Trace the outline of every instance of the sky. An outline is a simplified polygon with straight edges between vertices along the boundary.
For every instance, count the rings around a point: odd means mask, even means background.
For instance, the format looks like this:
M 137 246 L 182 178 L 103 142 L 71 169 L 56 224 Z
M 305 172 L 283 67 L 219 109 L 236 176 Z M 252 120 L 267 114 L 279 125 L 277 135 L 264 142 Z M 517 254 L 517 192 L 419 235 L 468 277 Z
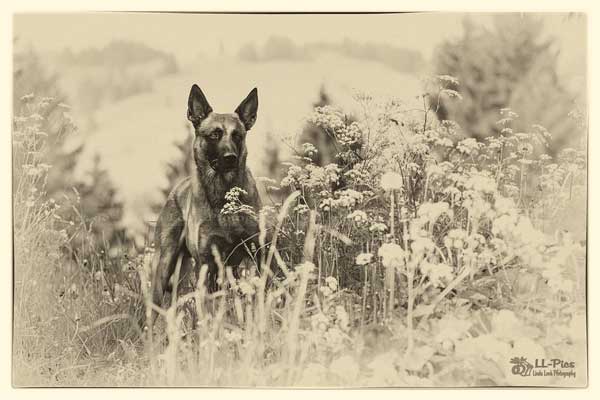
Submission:
M 24 43 L 30 44 L 39 51 L 55 51 L 69 48 L 75 51 L 90 47 L 101 47 L 115 39 L 134 40 L 173 54 L 182 65 L 197 58 L 199 54 L 210 56 L 217 54 L 222 42 L 226 51 L 237 51 L 240 45 L 248 42 L 263 43 L 270 35 L 285 35 L 299 45 L 317 41 L 339 41 L 346 38 L 361 42 L 386 43 L 421 52 L 426 60 L 430 60 L 436 46 L 444 40 L 461 35 L 464 13 L 447 13 L 357 14 L 300 15 L 284 14 L 265 15 L 168 13 L 140 13 L 104 12 L 100 13 L 40 14 L 17 14 L 14 18 L 14 33 Z M 556 36 L 563 53 L 559 60 L 560 69 L 569 71 L 579 65 L 587 50 L 583 43 L 586 33 L 586 17 L 581 15 L 569 17 L 565 14 L 544 13 L 546 34 Z M 471 14 L 478 24 L 489 25 L 492 20 L 492 14 Z
M 236 48 L 243 42 L 263 42 L 272 34 L 288 36 L 297 44 L 319 41 L 338 41 L 347 38 L 364 42 L 370 41 L 394 44 L 398 46 L 421 51 L 428 58 L 441 39 L 460 34 L 462 14 L 443 13 L 437 14 L 346 15 L 236 15 L 121 13 L 94 13 L 89 14 L 42 14 L 16 15 L 15 20 L 15 32 L 25 43 L 29 42 L 39 49 L 58 50 L 68 47 L 75 51 L 92 46 L 103 46 L 112 39 L 119 38 L 139 41 L 160 49 L 174 53 L 179 59 L 191 58 L 199 52 L 211 55 L 217 52 L 222 41 L 225 48 Z

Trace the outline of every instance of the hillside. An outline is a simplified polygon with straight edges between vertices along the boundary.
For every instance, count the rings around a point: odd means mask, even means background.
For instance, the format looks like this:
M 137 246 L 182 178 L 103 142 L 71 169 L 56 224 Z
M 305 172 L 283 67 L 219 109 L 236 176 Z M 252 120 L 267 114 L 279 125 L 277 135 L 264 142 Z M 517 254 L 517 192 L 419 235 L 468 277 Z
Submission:
M 141 229 L 142 219 L 152 219 L 148 212 L 148 203 L 164 184 L 164 163 L 176 155 L 173 143 L 189 134 L 185 117 L 187 96 L 192 83 L 197 83 L 202 87 L 214 109 L 223 112 L 231 112 L 254 86 L 259 88 L 259 118 L 248 139 L 250 167 L 259 175 L 261 151 L 266 131 L 280 137 L 297 133 L 302 126 L 302 119 L 310 110 L 312 102 L 317 99 L 319 88 L 327 81 L 326 89 L 334 103 L 349 109 L 356 108 L 352 96 L 358 91 L 369 89 L 369 94 L 407 98 L 419 93 L 418 79 L 397 72 L 379 63 L 346 59 L 338 56 L 323 54 L 318 58 L 299 62 L 277 61 L 254 63 L 242 63 L 224 58 L 184 67 L 178 73 L 157 77 L 153 82 L 150 90 L 102 105 L 92 113 L 96 128 L 81 136 L 86 143 L 84 160 L 91 160 L 93 154 L 98 153 L 115 182 L 126 205 L 126 225 Z

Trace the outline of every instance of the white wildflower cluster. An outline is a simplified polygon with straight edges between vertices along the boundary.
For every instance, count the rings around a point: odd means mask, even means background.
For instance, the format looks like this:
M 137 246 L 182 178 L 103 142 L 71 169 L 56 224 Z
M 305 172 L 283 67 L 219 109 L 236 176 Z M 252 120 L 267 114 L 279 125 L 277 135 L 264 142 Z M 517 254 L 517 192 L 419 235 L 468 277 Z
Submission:
M 469 155 L 475 154 L 475 153 L 479 151 L 483 144 L 478 142 L 476 139 L 472 138 L 468 138 L 461 141 L 457 144 L 457 150 L 464 154 Z
M 344 307 L 340 305 L 333 305 L 326 300 L 323 311 L 319 312 L 311 317 L 311 324 L 314 343 L 317 348 L 317 353 L 322 356 L 329 354 L 336 354 L 348 349 L 348 347 L 351 343 L 347 334 L 350 329 L 350 319 L 348 314 Z
M 387 231 L 388 228 L 386 224 L 382 222 L 374 221 L 376 222 L 372 222 L 369 228 L 369 231 L 372 232 L 376 233 L 381 234 Z
M 533 154 L 534 146 L 530 143 L 526 142 L 520 144 L 517 149 L 517 152 L 524 157 L 529 156 Z
M 304 187 L 313 189 L 328 188 L 339 182 L 340 173 L 340 169 L 338 165 L 333 163 L 322 167 L 313 164 L 309 164 L 303 167 L 296 165 L 289 165 L 286 177 L 282 178 L 281 185 L 283 187 L 288 187 L 297 188 Z
M 444 170 L 440 165 L 434 163 L 430 163 L 426 168 L 426 174 L 430 177 L 443 176 L 445 171 Z
M 451 229 L 448 233 L 444 239 L 444 246 L 449 249 L 453 248 L 458 249 L 463 249 L 464 247 L 465 241 L 467 237 L 467 232 L 462 229 Z
M 361 141 L 362 133 L 359 124 L 353 121 L 350 125 L 336 132 L 336 138 L 342 146 L 350 146 Z
M 357 162 L 359 163 L 354 164 L 350 170 L 344 172 L 344 176 L 350 181 L 357 185 L 365 185 L 369 186 L 373 183 L 372 181 L 373 177 L 368 167 L 367 167 L 361 162 Z
M 252 206 L 243 203 L 240 197 L 248 194 L 245 190 L 238 187 L 234 187 L 225 194 L 225 198 L 226 202 L 220 211 L 222 215 L 230 215 L 243 214 L 248 215 L 252 217 L 256 217 L 256 214 Z
M 435 245 L 433 241 L 429 238 L 425 237 L 416 237 L 412 242 L 410 246 L 412 251 L 413 258 L 419 259 L 428 254 L 433 253 L 435 249 Z
M 381 180 L 381 186 L 384 190 L 389 191 L 394 190 L 398 190 L 402 189 L 403 185 L 403 180 L 401 175 L 395 172 L 387 172 L 382 175 Z
M 405 264 L 406 260 L 407 254 L 401 246 L 397 244 L 393 243 L 386 243 L 382 244 L 378 251 L 378 255 L 381 259 L 383 266 L 387 268 L 400 268 Z
M 298 204 L 298 205 L 294 207 L 293 211 L 301 215 L 303 215 L 309 212 L 310 209 L 309 209 L 308 205 L 304 204 Z
M 238 287 L 241 293 L 246 296 L 251 296 L 255 294 L 255 289 L 251 282 L 248 282 L 250 281 L 243 279 L 245 280 L 241 280 L 238 284 Z
M 301 186 L 300 182 L 302 182 L 306 179 L 307 173 L 301 166 L 291 164 L 288 168 L 286 176 L 281 180 L 281 187 L 297 187 Z
M 495 193 L 497 190 L 497 184 L 495 180 L 491 177 L 486 174 L 479 172 L 475 170 L 471 170 L 467 178 L 464 183 L 464 187 L 467 189 L 473 190 L 484 193 Z
M 234 187 L 228 191 L 225 195 L 225 200 L 228 202 L 233 202 L 240 201 L 240 196 L 249 194 L 243 189 L 238 187 Z
M 336 278 L 332 276 L 328 276 L 325 280 L 325 285 L 321 286 L 319 289 L 322 294 L 326 297 L 330 297 L 331 296 L 336 292 L 337 292 L 339 286 L 338 282 Z
M 459 80 L 456 78 L 450 75 L 444 74 L 440 74 L 442 75 L 438 75 L 435 77 L 443 87 L 445 87 L 449 85 L 454 86 L 454 87 L 459 86 Z
M 295 271 L 300 275 L 306 275 L 311 276 L 315 269 L 315 264 L 311 262 L 307 261 L 303 263 L 296 266 Z
M 368 216 L 365 211 L 359 210 L 354 210 L 354 211 L 347 215 L 347 218 L 351 220 L 357 225 L 364 225 L 368 224 L 369 220 Z
M 353 122 L 347 125 L 347 117 L 339 110 L 330 106 L 325 106 L 323 107 L 316 107 L 313 113 L 308 119 L 308 121 L 324 129 L 327 134 L 334 136 L 339 143 L 343 146 L 349 146 L 360 141 L 362 136 L 362 132 L 360 126 L 357 122 Z
M 441 263 L 438 264 L 426 261 L 422 261 L 419 265 L 419 268 L 422 274 L 427 277 L 433 286 L 438 287 L 444 287 L 452 280 L 454 276 L 453 272 L 453 268 L 445 264 Z
M 417 216 L 429 222 L 435 222 L 442 214 L 446 214 L 452 217 L 452 212 L 448 203 L 444 202 L 440 202 L 432 203 L 428 202 L 420 205 L 417 211 Z
M 340 190 L 335 193 L 336 198 L 329 197 L 321 201 L 320 208 L 324 211 L 328 211 L 334 209 L 341 208 L 348 209 L 352 208 L 356 206 L 362 202 L 364 197 L 363 193 L 357 191 L 352 189 L 347 189 L 343 190 Z
M 302 146 L 302 151 L 304 156 L 306 157 L 313 158 L 318 153 L 318 149 L 311 143 L 303 143 Z
M 372 261 L 373 257 L 373 253 L 361 253 L 356 256 L 355 262 L 357 266 L 364 266 L 369 265 Z

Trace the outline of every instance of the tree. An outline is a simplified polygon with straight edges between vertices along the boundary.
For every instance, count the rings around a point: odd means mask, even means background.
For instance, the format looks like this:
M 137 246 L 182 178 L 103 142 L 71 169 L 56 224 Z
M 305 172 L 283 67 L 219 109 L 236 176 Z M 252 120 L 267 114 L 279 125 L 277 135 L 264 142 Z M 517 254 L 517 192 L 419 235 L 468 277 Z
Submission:
M 182 179 L 191 175 L 191 168 L 193 163 L 191 150 L 193 133 L 186 120 L 185 127 L 189 134 L 183 140 L 175 142 L 174 145 L 178 150 L 178 154 L 171 161 L 166 164 L 166 174 L 167 182 L 166 186 L 160 189 L 161 195 L 159 200 L 151 205 L 151 210 L 157 215 L 161 210 L 168 196 L 175 185 Z
M 124 239 L 124 231 L 119 225 L 123 212 L 123 204 L 116 199 L 116 191 L 107 172 L 101 169 L 99 156 L 95 157 L 93 167 L 88 173 L 87 180 L 82 180 L 77 177 L 76 171 L 84 145 L 69 146 L 68 137 L 75 132 L 76 126 L 69 113 L 66 97 L 57 85 L 57 76 L 47 74 L 38 55 L 28 48 L 24 50 L 15 45 L 14 64 L 14 73 L 13 110 L 15 117 L 27 114 L 32 101 L 38 105 L 36 109 L 40 114 L 38 130 L 45 134 L 45 144 L 42 151 L 44 163 L 50 166 L 47 179 L 41 182 L 39 188 L 47 199 L 52 199 L 61 204 L 60 216 L 66 221 L 73 221 L 72 229 L 78 229 L 77 221 L 83 219 L 88 227 L 92 221 L 91 237 L 89 241 L 96 245 L 105 243 L 113 244 Z M 20 157 L 15 146 L 14 162 L 19 163 Z M 82 248 L 76 238 L 73 246 L 75 250 Z
M 574 108 L 573 97 L 562 87 L 557 71 L 557 52 L 555 38 L 543 38 L 543 22 L 532 16 L 510 14 L 495 16 L 491 29 L 477 26 L 467 17 L 464 21 L 464 35 L 456 40 L 447 40 L 437 50 L 434 58 L 435 72 L 441 75 L 450 75 L 458 79 L 459 84 L 450 88 L 459 92 L 464 100 L 459 102 L 442 100 L 438 112 L 439 120 L 451 119 L 459 123 L 468 136 L 480 139 L 499 133 L 502 127 L 495 123 L 499 118 L 499 109 L 510 108 L 519 114 L 520 118 L 515 121 L 515 129 L 523 131 L 529 130 L 532 124 L 540 124 L 552 132 L 551 151 L 556 151 L 563 146 L 575 126 L 567 114 Z

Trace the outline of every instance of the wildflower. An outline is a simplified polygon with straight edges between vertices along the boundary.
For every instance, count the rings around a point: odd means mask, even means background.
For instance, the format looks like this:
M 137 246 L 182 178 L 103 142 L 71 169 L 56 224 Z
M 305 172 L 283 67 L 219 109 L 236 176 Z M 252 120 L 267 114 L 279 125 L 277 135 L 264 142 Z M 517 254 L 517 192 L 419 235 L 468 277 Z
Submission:
M 445 264 L 436 264 L 425 261 L 420 263 L 420 270 L 423 275 L 427 276 L 432 285 L 436 287 L 443 287 L 447 283 L 452 280 L 453 276 L 453 268 Z
M 371 224 L 369 228 L 369 231 L 378 233 L 382 233 L 386 231 L 387 230 L 387 226 L 383 223 L 379 222 L 375 222 Z
M 381 186 L 385 191 L 394 190 L 400 190 L 403 186 L 402 177 L 400 174 L 393 172 L 385 172 L 381 178 Z
M 457 249 L 462 249 L 464 245 L 464 241 L 467 235 L 466 231 L 459 229 L 451 229 L 448 233 L 444 240 L 444 245 L 449 249 L 453 247 Z
M 436 164 L 431 164 L 427 166 L 426 171 L 428 176 L 439 175 L 443 175 L 444 173 L 443 169 L 438 165 Z
M 446 84 L 450 84 L 454 86 L 458 86 L 459 84 L 459 80 L 456 78 L 450 75 L 446 75 L 442 74 L 443 75 L 437 75 L 436 77 L 440 82 L 441 83 Z
M 308 212 L 309 211 L 309 207 L 305 204 L 298 204 L 294 209 L 294 211 L 301 215 L 302 215 Z
M 529 143 L 523 143 L 519 146 L 518 151 L 518 152 L 524 156 L 527 156 L 532 154 L 533 152 L 533 145 L 532 145 Z
M 331 276 L 330 276 L 325 279 L 325 281 L 326 283 L 331 290 L 336 291 L 338 288 L 338 282 L 336 278 Z
M 438 321 L 436 325 L 437 334 L 435 336 L 436 342 L 441 343 L 442 347 L 445 351 L 453 350 L 454 346 L 453 342 L 459 340 L 468 334 L 468 331 L 473 324 L 469 318 L 462 319 L 451 314 L 447 314 Z
M 427 253 L 431 252 L 435 249 L 435 245 L 431 239 L 423 237 L 419 237 L 414 240 L 411 244 L 411 248 L 414 254 L 422 256 Z
M 302 146 L 303 150 L 303 154 L 307 157 L 311 158 L 315 156 L 318 152 L 317 148 L 311 143 L 303 143 Z
M 379 248 L 378 252 L 378 256 L 382 258 L 382 262 L 385 267 L 392 267 L 396 268 L 404 265 L 405 261 L 406 253 L 402 247 L 394 243 L 385 243 Z
M 369 253 L 362 253 L 356 256 L 356 264 L 360 266 L 364 266 L 369 264 L 372 262 L 373 254 Z
M 492 178 L 483 174 L 471 171 L 471 176 L 466 180 L 464 184 L 465 188 L 480 192 L 487 193 L 495 193 L 497 185 L 495 180 Z
M 435 203 L 424 203 L 418 208 L 417 215 L 426 219 L 427 221 L 434 222 L 444 213 L 449 214 L 451 213 L 449 204 L 445 202 L 439 202 Z
M 322 296 L 328 297 L 332 295 L 333 293 L 332 289 L 328 286 L 321 286 L 319 289 L 319 291 L 324 295 Z
M 255 289 L 254 288 L 251 284 L 246 281 L 243 281 L 239 283 L 239 288 L 243 295 L 251 296 L 252 295 L 255 293 Z
M 461 94 L 458 92 L 454 90 L 450 89 L 443 89 L 442 92 L 443 93 L 447 95 L 447 96 L 451 98 L 455 98 L 462 99 L 463 98 Z
M 477 140 L 473 138 L 468 138 L 458 142 L 457 146 L 457 150 L 462 153 L 466 155 L 470 155 L 477 151 L 482 147 L 481 143 L 477 142 Z
M 336 203 L 341 207 L 350 208 L 363 201 L 363 197 L 362 193 L 356 191 L 351 189 L 345 189 L 347 190 L 342 190 L 338 192 L 339 198 Z
M 326 331 L 329 323 L 329 318 L 328 320 L 327 316 L 322 313 L 314 314 L 311 318 L 311 323 L 313 330 L 317 331 L 324 332 Z
M 314 263 L 308 261 L 296 266 L 296 271 L 300 274 L 309 274 L 313 272 L 315 268 L 315 267 Z
M 360 224 L 364 224 L 368 222 L 368 218 L 367 214 L 363 211 L 359 210 L 356 210 L 351 213 L 347 215 L 347 218 L 353 220 L 355 223 Z

